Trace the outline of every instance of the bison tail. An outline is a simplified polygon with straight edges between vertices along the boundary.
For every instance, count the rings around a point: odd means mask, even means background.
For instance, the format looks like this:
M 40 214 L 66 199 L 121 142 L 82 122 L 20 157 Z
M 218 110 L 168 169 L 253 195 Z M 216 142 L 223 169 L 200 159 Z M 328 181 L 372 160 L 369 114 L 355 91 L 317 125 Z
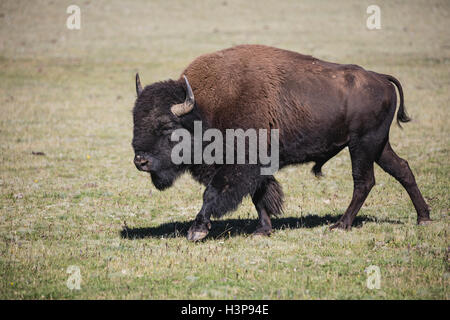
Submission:
M 406 109 L 404 105 L 404 99 L 402 87 L 400 83 L 395 77 L 388 75 L 384 75 L 386 78 L 396 86 L 399 93 L 400 103 L 399 108 L 397 114 L 397 123 L 400 128 L 402 128 L 401 123 L 401 122 L 405 123 L 411 121 L 411 119 L 408 115 L 406 111 Z

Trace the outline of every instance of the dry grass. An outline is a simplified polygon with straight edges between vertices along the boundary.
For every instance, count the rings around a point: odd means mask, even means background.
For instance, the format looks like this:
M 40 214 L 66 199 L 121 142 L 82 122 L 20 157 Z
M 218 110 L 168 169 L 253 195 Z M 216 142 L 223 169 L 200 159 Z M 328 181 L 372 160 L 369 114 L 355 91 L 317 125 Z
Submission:
M 378 1 L 382 11 L 382 30 L 370 31 L 365 27 L 367 1 L 218 1 L 191 1 L 189 5 L 180 1 L 46 1 L 0 1 L 0 299 L 36 298 L 195 298 L 275 298 L 326 298 L 449 299 L 449 162 L 450 6 L 447 1 Z M 253 238 L 246 233 L 255 225 L 256 212 L 247 199 L 233 215 L 215 223 L 212 235 L 203 243 L 189 244 L 182 235 L 200 207 L 203 188 L 187 176 L 182 177 L 173 188 L 163 193 L 156 191 L 146 175 L 137 172 L 132 163 L 133 153 L 130 144 L 132 132 L 131 109 L 135 98 L 133 76 L 138 69 L 145 83 L 176 77 L 191 60 L 198 55 L 241 43 L 260 43 L 293 50 L 336 62 L 357 64 L 376 71 L 395 75 L 403 83 L 407 107 L 414 120 L 402 130 L 393 125 L 390 140 L 398 153 L 409 161 L 422 191 L 432 208 L 433 224 L 425 227 L 415 226 L 416 214 L 407 194 L 397 182 L 377 168 L 377 183 L 359 214 L 358 225 L 352 232 L 327 232 L 327 224 L 340 216 L 350 201 L 352 186 L 348 150 L 344 151 L 324 167 L 325 179 L 317 180 L 309 173 L 310 165 L 287 168 L 277 174 L 286 194 L 286 215 L 275 222 L 277 229 L 271 238 Z M 65 27 L 67 5 L 74 3 L 80 5 L 82 18 L 81 31 L 71 31 Z M 380 290 L 367 290 L 365 269 L 370 265 L 379 265 L 382 277 Z M 69 290 L 66 285 L 69 265 L 80 266 L 82 279 L 81 290 Z M 124 220 L 140 239 L 123 239 L 120 234 Z M 45 152 L 44 156 L 32 155 L 32 151 Z

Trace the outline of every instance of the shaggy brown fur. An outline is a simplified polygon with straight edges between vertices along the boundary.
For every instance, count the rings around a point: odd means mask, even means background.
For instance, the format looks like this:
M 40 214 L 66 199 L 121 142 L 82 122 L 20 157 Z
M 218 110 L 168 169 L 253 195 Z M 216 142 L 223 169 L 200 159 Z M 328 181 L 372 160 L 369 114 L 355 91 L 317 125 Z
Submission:
M 224 129 L 237 127 L 242 128 L 256 127 L 269 129 L 280 128 L 282 135 L 286 135 L 299 124 L 311 126 L 324 120 L 331 126 L 344 119 L 335 118 L 335 114 L 345 117 L 345 113 L 340 102 L 354 92 L 361 94 L 360 89 L 374 83 L 386 86 L 385 99 L 389 99 L 393 89 L 388 80 L 354 65 L 343 65 L 326 62 L 294 52 L 261 45 L 242 45 L 198 57 L 181 73 L 187 76 L 194 91 L 197 106 L 211 127 Z M 324 101 L 324 95 L 330 97 Z M 327 113 L 334 113 L 331 118 Z
M 193 121 L 202 120 L 204 128 L 231 129 L 279 129 L 279 146 L 280 168 L 292 164 L 315 162 L 313 173 L 320 175 L 323 164 L 344 148 L 349 148 L 351 158 L 354 189 L 352 200 L 344 215 L 333 227 L 349 229 L 355 217 L 375 183 L 373 168 L 374 161 L 399 181 L 408 192 L 417 211 L 419 224 L 430 220 L 429 209 L 420 192 L 407 162 L 396 155 L 389 145 L 389 131 L 396 109 L 397 96 L 395 86 L 399 92 L 400 102 L 397 118 L 397 123 L 410 121 L 405 111 L 401 83 L 393 77 L 366 70 L 356 65 L 343 65 L 322 61 L 312 57 L 289 51 L 260 45 L 242 45 L 198 57 L 182 73 L 189 81 L 195 100 L 189 112 L 181 115 L 170 113 L 170 105 L 183 103 L 182 93 L 187 89 L 184 78 L 174 81 L 156 83 L 139 92 L 134 111 L 135 133 L 133 141 L 138 169 L 150 172 L 154 183 L 160 190 L 169 187 L 180 173 L 187 170 L 199 181 L 206 185 L 203 205 L 188 235 L 189 240 L 198 240 L 206 236 L 210 227 L 210 216 L 221 216 L 237 207 L 245 195 L 251 196 L 259 215 L 258 233 L 269 234 L 271 230 L 270 216 L 281 212 L 283 194 L 280 186 L 273 176 L 261 176 L 258 169 L 259 165 L 203 165 L 176 166 L 168 164 L 171 150 L 167 137 L 173 130 L 181 127 L 191 130 Z

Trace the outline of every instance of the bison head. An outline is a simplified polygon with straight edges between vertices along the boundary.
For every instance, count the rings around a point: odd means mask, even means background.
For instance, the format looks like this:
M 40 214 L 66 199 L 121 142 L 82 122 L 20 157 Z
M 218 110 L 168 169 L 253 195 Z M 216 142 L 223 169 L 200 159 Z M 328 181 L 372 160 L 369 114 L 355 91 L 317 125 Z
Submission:
M 173 131 L 180 128 L 186 128 L 186 123 L 192 123 L 194 119 L 188 119 L 196 116 L 196 112 L 192 112 L 195 104 L 194 95 L 192 90 L 186 77 L 184 75 L 184 80 L 175 81 L 171 80 L 156 83 L 142 88 L 138 74 L 136 74 L 136 87 L 137 97 L 133 111 L 133 117 L 134 125 L 132 145 L 135 153 L 134 162 L 138 170 L 150 173 L 151 178 L 153 183 L 157 189 L 162 190 L 171 186 L 175 180 L 186 168 L 182 165 L 175 165 L 171 160 L 171 151 L 174 144 L 171 140 L 171 136 Z

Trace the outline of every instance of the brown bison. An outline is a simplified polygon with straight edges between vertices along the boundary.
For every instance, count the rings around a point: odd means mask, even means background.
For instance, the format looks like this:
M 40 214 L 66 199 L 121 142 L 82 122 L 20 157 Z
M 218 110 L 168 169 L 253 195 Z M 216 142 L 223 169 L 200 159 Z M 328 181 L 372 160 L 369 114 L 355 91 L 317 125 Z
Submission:
M 260 175 L 261 163 L 251 164 L 194 164 L 190 163 L 174 164 L 171 160 L 171 151 L 175 144 L 170 135 L 177 129 L 193 131 L 195 121 L 201 121 L 203 129 L 214 128 L 224 132 L 229 128 L 254 129 L 279 129 L 279 167 L 314 161 L 313 172 L 317 175 L 321 175 L 321 166 L 347 146 L 351 156 L 354 190 L 351 202 L 344 214 L 331 228 L 350 229 L 353 221 L 375 183 L 374 172 L 374 162 L 400 182 L 409 194 L 418 214 L 417 223 L 422 224 L 430 221 L 429 208 L 420 192 L 407 161 L 396 155 L 389 142 L 389 131 L 396 109 L 397 96 L 395 86 L 398 90 L 400 101 L 397 117 L 397 123 L 411 121 L 405 111 L 402 87 L 395 77 L 366 70 L 356 65 L 344 65 L 322 61 L 312 57 L 289 51 L 261 45 L 241 45 L 198 57 L 184 70 L 180 79 L 157 82 L 142 89 L 138 74 L 136 78 L 137 99 L 133 110 L 134 126 L 133 146 L 135 153 L 134 163 L 139 170 L 149 172 L 154 185 L 161 190 L 171 186 L 177 177 L 184 172 L 190 172 L 195 179 L 206 186 L 203 196 L 203 205 L 188 233 L 187 238 L 194 241 L 204 238 L 211 228 L 210 216 L 219 217 L 237 208 L 244 196 L 250 195 L 258 213 L 259 221 L 255 234 L 269 235 L 272 230 L 270 216 L 282 213 L 283 191 L 273 175 Z

